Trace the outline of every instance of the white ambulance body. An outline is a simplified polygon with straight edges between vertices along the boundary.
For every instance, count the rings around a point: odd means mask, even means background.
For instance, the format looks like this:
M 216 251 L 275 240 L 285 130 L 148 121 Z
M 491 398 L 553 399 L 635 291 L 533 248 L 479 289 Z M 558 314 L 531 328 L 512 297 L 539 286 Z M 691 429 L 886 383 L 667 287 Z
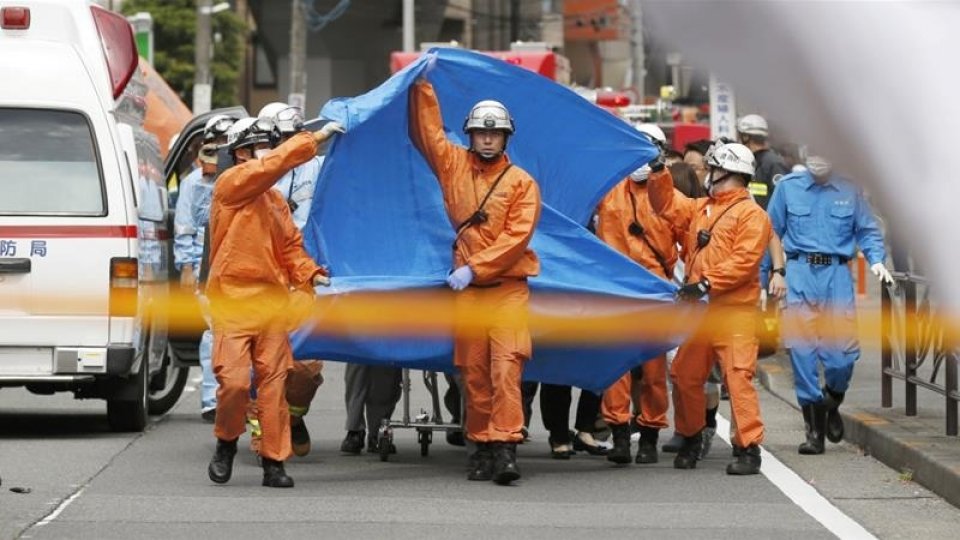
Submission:
M 0 387 L 24 386 L 34 393 L 73 392 L 79 398 L 106 398 L 109 424 L 115 430 L 142 430 L 149 412 L 158 413 L 173 405 L 182 390 L 185 374 L 168 354 L 166 326 L 162 315 L 145 316 L 168 291 L 170 235 L 166 224 L 167 198 L 156 139 L 142 130 L 142 100 L 136 81 L 138 59 L 129 23 L 121 16 L 83 0 L 0 0 L 0 168 Z

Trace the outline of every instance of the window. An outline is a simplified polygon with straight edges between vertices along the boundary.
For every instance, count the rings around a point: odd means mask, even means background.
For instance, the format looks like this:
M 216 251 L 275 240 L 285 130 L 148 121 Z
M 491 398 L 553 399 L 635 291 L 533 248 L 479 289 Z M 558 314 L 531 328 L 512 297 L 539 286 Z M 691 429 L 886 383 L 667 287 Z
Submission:
M 0 215 L 38 215 L 61 214 L 100 216 L 107 214 L 103 182 L 91 127 L 83 114 L 76 112 L 36 109 L 0 108 Z

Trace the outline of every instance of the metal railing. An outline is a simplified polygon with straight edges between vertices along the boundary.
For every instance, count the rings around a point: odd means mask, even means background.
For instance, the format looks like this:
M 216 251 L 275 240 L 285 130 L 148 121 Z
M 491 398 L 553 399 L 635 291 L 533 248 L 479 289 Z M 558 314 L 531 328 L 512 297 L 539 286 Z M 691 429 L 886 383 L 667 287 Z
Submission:
M 893 273 L 895 284 L 882 287 L 881 314 L 881 334 L 882 338 L 881 359 L 881 405 L 885 408 L 893 407 L 893 379 L 903 380 L 905 384 L 905 415 L 917 416 L 917 387 L 923 388 L 944 396 L 946 434 L 952 436 L 958 435 L 958 405 L 960 401 L 958 390 L 958 350 L 944 331 L 942 316 L 931 291 L 931 286 L 925 278 L 913 274 Z

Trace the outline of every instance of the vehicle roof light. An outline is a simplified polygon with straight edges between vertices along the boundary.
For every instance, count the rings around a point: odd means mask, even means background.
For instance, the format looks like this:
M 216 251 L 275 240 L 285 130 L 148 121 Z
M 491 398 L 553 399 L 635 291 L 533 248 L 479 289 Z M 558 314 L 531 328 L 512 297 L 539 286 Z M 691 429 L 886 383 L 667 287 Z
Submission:
M 30 8 L 26 7 L 9 6 L 2 8 L 2 29 L 23 30 L 29 29 L 31 18 Z

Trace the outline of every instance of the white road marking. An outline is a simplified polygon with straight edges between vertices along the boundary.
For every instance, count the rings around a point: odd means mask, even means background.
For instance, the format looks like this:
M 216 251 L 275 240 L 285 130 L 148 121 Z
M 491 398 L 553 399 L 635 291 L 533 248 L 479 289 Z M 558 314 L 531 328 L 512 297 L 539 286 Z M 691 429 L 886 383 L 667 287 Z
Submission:
M 55 508 L 53 512 L 34 525 L 36 527 L 47 525 L 54 520 L 76 499 L 82 494 L 86 486 L 79 489 L 71 496 L 63 501 Z
M 769 452 L 761 447 L 762 464 L 761 469 L 762 474 L 796 505 L 841 539 L 869 539 L 876 540 L 875 536 L 835 506 L 808 483 Z M 718 414 L 717 419 L 717 435 L 730 445 L 730 422 Z

